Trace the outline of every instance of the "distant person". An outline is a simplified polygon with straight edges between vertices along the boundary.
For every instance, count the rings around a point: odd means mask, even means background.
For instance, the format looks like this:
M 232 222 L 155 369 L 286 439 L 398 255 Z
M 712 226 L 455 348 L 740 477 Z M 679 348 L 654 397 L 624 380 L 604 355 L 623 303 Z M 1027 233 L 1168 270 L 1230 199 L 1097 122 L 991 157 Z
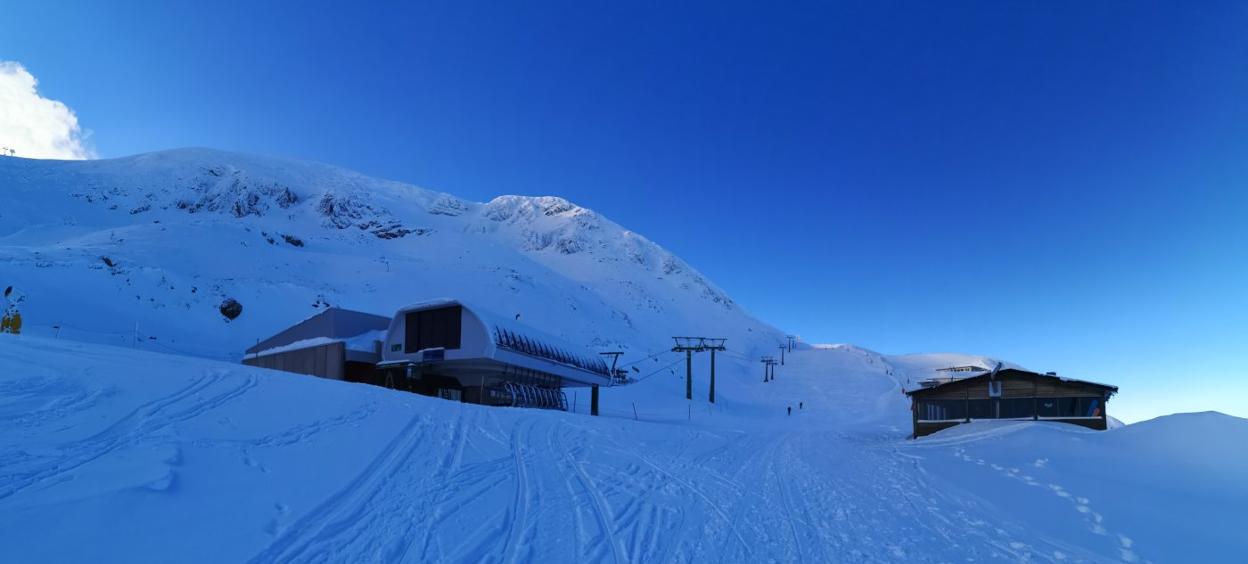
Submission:
M 804 403 L 805 402 L 799 402 L 799 410 L 803 409 Z
M 791 412 L 792 410 L 791 406 L 788 406 L 787 409 L 787 414 L 791 416 Z

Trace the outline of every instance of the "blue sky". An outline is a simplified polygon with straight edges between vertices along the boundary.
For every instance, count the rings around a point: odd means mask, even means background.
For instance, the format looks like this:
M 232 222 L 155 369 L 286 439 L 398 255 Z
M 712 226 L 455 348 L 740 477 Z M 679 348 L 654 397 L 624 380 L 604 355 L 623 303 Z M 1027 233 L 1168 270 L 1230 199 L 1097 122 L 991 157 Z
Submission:
M 1116 414 L 1130 421 L 1176 410 L 1215 409 L 1248 417 L 1248 189 L 1248 5 L 1241 3 L 996 2 L 874 2 L 863 5 L 732 3 L 447 2 L 357 6 L 336 2 L 99 3 L 0 2 L 0 60 L 18 61 L 40 80 L 40 92 L 73 108 L 102 158 L 184 146 L 206 146 L 319 160 L 480 200 L 507 193 L 560 195 L 597 210 L 682 255 L 759 316 L 815 342 L 850 342 L 885 352 L 962 351 L 999 356 L 1027 366 L 1121 385 Z

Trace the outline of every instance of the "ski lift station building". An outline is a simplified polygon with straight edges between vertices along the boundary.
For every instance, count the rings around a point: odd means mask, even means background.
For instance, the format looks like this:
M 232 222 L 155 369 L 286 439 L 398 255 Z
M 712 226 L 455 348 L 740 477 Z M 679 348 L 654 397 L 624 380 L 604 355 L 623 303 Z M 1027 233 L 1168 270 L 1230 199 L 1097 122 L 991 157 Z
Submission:
M 360 381 L 470 403 L 567 409 L 564 388 L 610 386 L 614 381 L 611 369 L 599 355 L 532 328 L 453 299 L 439 299 L 402 308 L 389 319 L 353 311 L 339 319 L 370 319 L 368 324 L 336 331 L 327 324 L 310 331 L 299 327 L 317 318 L 309 319 L 248 350 L 244 363 L 338 379 Z M 315 364 L 303 357 L 329 357 L 314 370 L 291 370 L 289 366 L 306 367 Z M 370 362 L 365 372 L 350 363 Z M 384 332 L 375 330 L 385 319 Z M 355 336 L 343 336 L 361 329 Z
M 380 359 L 381 344 L 392 318 L 339 308 L 329 308 L 257 343 L 245 351 L 243 364 L 339 380 L 368 381 Z
M 924 387 L 906 392 L 912 401 L 913 436 L 917 438 L 972 420 L 1033 420 L 1063 422 L 1100 430 L 1108 428 L 1107 401 L 1119 390 L 1115 386 L 1061 377 L 1053 373 L 1043 374 L 1010 368 L 1002 369 L 1000 365 L 995 369 L 961 379 L 942 379 L 925 382 Z

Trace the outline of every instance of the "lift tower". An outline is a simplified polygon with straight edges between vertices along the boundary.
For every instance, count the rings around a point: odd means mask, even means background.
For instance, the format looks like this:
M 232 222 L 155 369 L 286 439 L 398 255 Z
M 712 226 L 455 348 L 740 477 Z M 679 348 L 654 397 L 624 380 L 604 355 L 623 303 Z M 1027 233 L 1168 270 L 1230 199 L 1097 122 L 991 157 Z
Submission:
M 775 378 L 772 374 L 772 368 L 775 363 L 774 358 L 770 356 L 765 356 L 761 358 L 760 362 L 764 364 L 765 373 L 764 376 L 764 382 L 768 382 Z
M 696 352 L 711 351 L 709 402 L 715 403 L 715 351 L 726 351 L 725 338 L 694 337 L 673 337 L 675 343 L 672 352 L 686 352 L 686 400 L 692 400 L 692 354 Z

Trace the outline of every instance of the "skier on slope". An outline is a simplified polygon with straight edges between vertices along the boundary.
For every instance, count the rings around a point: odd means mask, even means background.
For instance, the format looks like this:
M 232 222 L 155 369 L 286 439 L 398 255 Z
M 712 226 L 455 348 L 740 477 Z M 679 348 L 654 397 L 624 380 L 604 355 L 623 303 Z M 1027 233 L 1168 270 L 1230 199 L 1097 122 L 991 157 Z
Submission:
M 791 405 L 787 407 L 787 414 L 791 416 L 791 412 L 792 410 Z
M 22 318 L 17 306 L 23 301 L 24 297 L 20 292 L 15 292 L 13 286 L 8 286 L 3 293 L 6 304 L 3 316 L 0 320 L 0 333 L 5 333 L 20 334 L 22 323 Z

